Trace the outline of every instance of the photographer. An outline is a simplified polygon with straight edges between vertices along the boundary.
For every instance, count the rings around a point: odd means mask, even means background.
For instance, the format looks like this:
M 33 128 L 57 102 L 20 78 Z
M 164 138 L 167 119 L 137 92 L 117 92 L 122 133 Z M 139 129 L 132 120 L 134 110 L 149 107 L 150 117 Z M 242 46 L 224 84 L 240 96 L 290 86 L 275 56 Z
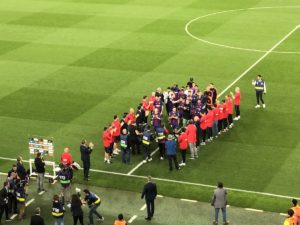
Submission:
M 37 185 L 38 187 L 37 192 L 44 191 L 43 182 L 44 184 L 45 167 L 45 163 L 43 157 L 42 157 L 40 152 L 38 152 L 36 156 L 35 161 L 34 160 L 37 176 Z
M 86 189 L 82 192 L 84 192 L 85 196 L 84 200 L 88 205 L 90 209 L 89 210 L 89 224 L 94 224 L 93 215 L 94 213 L 98 218 L 99 220 L 104 221 L 104 217 L 100 215 L 97 211 L 97 209 L 100 205 L 101 203 L 101 199 L 95 194 L 91 192 L 87 189 Z
M 81 157 L 82 163 L 83 161 L 83 166 L 84 180 L 88 180 L 90 167 L 90 154 L 92 153 L 94 145 L 92 142 L 88 143 L 87 140 L 82 140 L 80 147 Z

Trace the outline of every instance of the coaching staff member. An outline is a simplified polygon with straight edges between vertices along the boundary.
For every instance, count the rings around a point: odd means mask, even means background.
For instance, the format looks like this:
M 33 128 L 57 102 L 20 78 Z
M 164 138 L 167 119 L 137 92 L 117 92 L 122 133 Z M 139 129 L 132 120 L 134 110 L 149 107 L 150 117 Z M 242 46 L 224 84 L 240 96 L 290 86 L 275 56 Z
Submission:
M 81 157 L 82 163 L 83 161 L 83 166 L 84 180 L 88 180 L 90 167 L 90 154 L 91 154 L 93 150 L 94 144 L 91 142 L 88 144 L 87 140 L 82 140 L 80 147 Z
M 142 200 L 145 196 L 145 199 L 147 207 L 147 217 L 144 219 L 147 220 L 151 220 L 154 214 L 154 202 L 157 195 L 157 191 L 156 184 L 152 182 L 151 176 L 148 176 L 147 179 L 148 180 L 147 184 L 144 185 L 144 188 L 141 196 Z

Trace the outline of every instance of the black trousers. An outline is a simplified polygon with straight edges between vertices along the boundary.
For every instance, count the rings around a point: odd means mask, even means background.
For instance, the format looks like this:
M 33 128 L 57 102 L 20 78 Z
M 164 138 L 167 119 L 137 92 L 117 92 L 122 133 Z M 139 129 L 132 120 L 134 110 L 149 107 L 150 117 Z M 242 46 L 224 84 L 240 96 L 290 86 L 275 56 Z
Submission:
M 151 158 L 150 153 L 150 145 L 143 144 L 144 152 L 144 160 Z
M 202 138 L 202 142 L 205 142 L 206 138 L 206 128 L 205 130 L 201 129 Z
M 154 199 L 152 200 L 146 200 L 147 212 L 147 216 L 148 218 L 152 218 L 154 215 L 155 206 L 154 205 Z
M 208 135 L 208 139 L 212 138 L 213 136 L 213 134 L 212 127 L 208 127 L 207 129 Z
M 0 223 L 2 218 L 4 211 L 5 213 L 6 219 L 9 219 L 8 214 L 8 204 L 4 204 L 6 205 L 0 205 Z
M 228 125 L 228 121 L 227 118 L 224 118 L 223 121 L 223 125 L 224 129 L 226 129 Z
M 165 151 L 165 143 L 158 143 L 160 155 L 160 157 L 164 157 Z
M 262 104 L 264 104 L 263 95 L 263 91 L 256 91 L 256 95 L 257 105 L 261 104 L 260 103 L 260 100 Z
M 175 167 L 178 171 L 179 167 L 177 159 L 177 156 L 175 155 L 168 155 L 169 165 L 169 167 L 170 171 L 174 169 L 173 168 L 172 161 L 174 161 Z
M 235 105 L 235 109 L 236 117 L 240 116 L 240 109 L 239 105 Z
M 83 163 L 83 168 L 84 178 L 88 178 L 90 167 L 90 162 L 86 160 L 84 160 Z
M 218 120 L 218 132 L 222 131 L 223 127 L 223 120 Z
M 17 211 L 17 200 L 15 195 L 11 193 L 9 193 L 8 204 L 8 213 L 16 213 Z
M 83 215 L 79 215 L 81 216 L 73 216 L 73 219 L 74 225 L 77 225 L 79 219 L 80 225 L 81 225 L 85 224 L 83 222 Z
M 132 149 L 132 154 L 140 154 L 141 150 L 140 149 L 140 142 L 139 144 L 138 140 L 131 140 L 129 146 L 130 144 L 131 151 Z
M 185 163 L 186 161 L 186 154 L 187 150 L 185 149 L 186 150 L 181 150 L 182 162 Z
M 229 114 L 228 117 L 228 122 L 230 126 L 233 122 L 233 118 L 232 114 Z

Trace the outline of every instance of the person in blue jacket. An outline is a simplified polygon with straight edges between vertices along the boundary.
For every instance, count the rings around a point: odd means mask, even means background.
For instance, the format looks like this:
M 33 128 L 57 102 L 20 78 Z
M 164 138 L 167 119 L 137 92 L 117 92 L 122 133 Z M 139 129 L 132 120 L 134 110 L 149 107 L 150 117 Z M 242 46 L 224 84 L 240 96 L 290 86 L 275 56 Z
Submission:
M 174 161 L 175 167 L 178 170 L 180 170 L 180 168 L 177 160 L 176 151 L 177 146 L 175 141 L 173 135 L 168 135 L 168 139 L 165 144 L 166 146 L 166 152 L 168 157 L 169 165 L 169 170 L 172 171 L 173 169 L 172 160 Z

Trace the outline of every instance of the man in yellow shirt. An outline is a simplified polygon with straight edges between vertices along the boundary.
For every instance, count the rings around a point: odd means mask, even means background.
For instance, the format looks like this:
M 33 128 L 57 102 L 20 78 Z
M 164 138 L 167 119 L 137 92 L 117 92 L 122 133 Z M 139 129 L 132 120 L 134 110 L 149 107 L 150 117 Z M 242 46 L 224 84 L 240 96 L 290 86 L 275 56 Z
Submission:
M 288 210 L 288 215 L 284 222 L 284 225 L 297 225 L 297 219 L 294 215 L 294 211 L 291 209 Z
M 119 213 L 118 218 L 119 219 L 115 220 L 114 225 L 127 225 L 127 222 L 124 220 L 123 215 L 124 214 L 120 214 Z

